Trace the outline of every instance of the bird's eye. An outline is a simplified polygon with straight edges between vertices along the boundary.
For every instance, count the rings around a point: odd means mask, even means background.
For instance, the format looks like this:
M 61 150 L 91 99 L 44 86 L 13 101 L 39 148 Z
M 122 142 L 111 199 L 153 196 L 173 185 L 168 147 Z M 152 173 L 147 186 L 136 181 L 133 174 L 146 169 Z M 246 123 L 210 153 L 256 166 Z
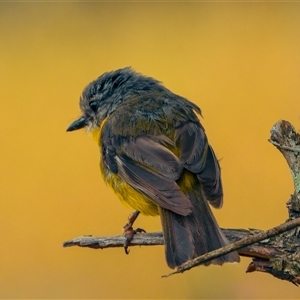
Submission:
M 89 105 L 93 112 L 97 112 L 98 105 L 97 101 L 91 101 L 89 104 Z

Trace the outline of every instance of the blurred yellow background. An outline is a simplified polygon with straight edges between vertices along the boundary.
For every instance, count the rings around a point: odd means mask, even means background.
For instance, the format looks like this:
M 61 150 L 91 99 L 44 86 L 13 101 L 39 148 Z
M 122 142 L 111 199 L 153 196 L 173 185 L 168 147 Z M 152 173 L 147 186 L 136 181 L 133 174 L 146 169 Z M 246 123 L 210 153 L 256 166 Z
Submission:
M 134 247 L 127 257 L 121 249 L 97 250 L 78 248 L 63 248 L 61 242 L 84 234 L 103 235 L 119 234 L 131 210 L 122 206 L 114 194 L 103 182 L 98 167 L 99 157 L 98 148 L 85 132 L 65 133 L 66 127 L 80 114 L 78 100 L 84 86 L 104 72 L 127 66 L 162 81 L 166 87 L 198 104 L 203 112 L 203 124 L 222 166 L 225 204 L 222 210 L 214 212 L 221 226 L 228 228 L 253 228 L 268 229 L 285 221 L 287 217 L 285 204 L 294 188 L 287 165 L 278 151 L 268 141 L 270 128 L 278 119 L 286 119 L 300 129 L 300 3 L 70 3 L 0 3 L 1 156 L 0 219 L 2 240 L 0 250 L 0 298 L 47 298 L 154 299 L 181 298 L 216 299 L 299 298 L 299 288 L 262 273 L 245 274 L 246 269 L 251 260 L 244 257 L 239 265 L 202 267 L 165 279 L 160 276 L 169 272 L 164 259 L 163 247 Z M 140 216 L 136 225 L 150 231 L 160 230 L 160 219 Z

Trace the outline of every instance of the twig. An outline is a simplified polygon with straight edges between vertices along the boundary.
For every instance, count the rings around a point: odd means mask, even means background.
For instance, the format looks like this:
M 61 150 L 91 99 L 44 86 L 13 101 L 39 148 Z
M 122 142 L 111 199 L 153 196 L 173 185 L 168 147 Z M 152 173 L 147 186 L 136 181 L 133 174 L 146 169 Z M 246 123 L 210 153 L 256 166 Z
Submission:
M 124 247 L 124 243 L 125 239 L 124 235 L 108 236 L 98 237 L 96 236 L 94 237 L 90 235 L 86 235 L 84 236 L 78 237 L 63 243 L 63 247 L 69 247 L 74 246 L 87 247 L 95 249 L 102 249 L 114 247 Z M 130 246 L 142 246 L 140 245 L 146 246 L 163 245 L 164 241 L 162 232 L 153 232 L 151 233 L 146 233 L 136 234 L 130 243 Z
M 175 274 L 182 273 L 185 271 L 190 269 L 203 263 L 231 252 L 260 241 L 271 238 L 278 235 L 297 227 L 300 226 L 300 218 L 290 221 L 263 232 L 257 234 L 243 239 L 235 243 L 227 245 L 219 249 L 209 252 L 185 263 L 178 267 L 176 271 L 162 277 L 168 277 Z

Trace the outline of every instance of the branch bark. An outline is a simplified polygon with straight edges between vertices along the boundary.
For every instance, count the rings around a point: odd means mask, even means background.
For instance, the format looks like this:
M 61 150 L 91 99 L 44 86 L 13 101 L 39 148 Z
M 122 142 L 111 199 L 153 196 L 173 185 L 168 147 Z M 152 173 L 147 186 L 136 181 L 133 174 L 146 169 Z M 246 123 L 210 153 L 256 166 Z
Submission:
M 269 230 L 265 231 L 254 229 L 223 229 L 223 232 L 232 244 L 226 246 L 203 255 L 185 263 L 177 268 L 175 272 L 165 275 L 164 277 L 183 272 L 212 259 L 230 252 L 237 250 L 241 256 L 251 257 L 253 259 L 246 271 L 251 272 L 258 271 L 268 273 L 278 278 L 292 282 L 296 285 L 300 283 L 300 135 L 296 133 L 294 127 L 287 121 L 280 120 L 272 127 L 269 141 L 282 153 L 287 162 L 292 174 L 295 189 L 293 194 L 287 204 L 289 219 L 284 223 Z M 64 242 L 63 246 L 66 247 L 74 246 L 87 247 L 95 249 L 101 249 L 113 247 L 123 247 L 125 239 L 123 235 L 100 237 L 94 237 L 89 235 L 80 237 Z M 162 232 L 136 234 L 130 244 L 130 246 L 146 246 L 163 245 L 164 243 Z

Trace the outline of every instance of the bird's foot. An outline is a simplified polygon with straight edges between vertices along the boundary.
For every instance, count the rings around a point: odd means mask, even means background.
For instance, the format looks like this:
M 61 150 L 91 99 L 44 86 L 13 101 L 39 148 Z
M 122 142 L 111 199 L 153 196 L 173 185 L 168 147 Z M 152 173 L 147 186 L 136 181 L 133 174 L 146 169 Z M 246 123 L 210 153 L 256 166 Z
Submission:
M 123 230 L 125 238 L 124 245 L 124 249 L 126 254 L 129 254 L 129 250 L 128 249 L 129 245 L 133 238 L 136 233 L 141 233 L 146 232 L 145 230 L 141 228 L 133 229 L 133 227 L 132 227 L 140 212 L 138 211 L 136 211 L 129 215 L 128 219 L 128 223 L 127 223 L 123 226 Z

